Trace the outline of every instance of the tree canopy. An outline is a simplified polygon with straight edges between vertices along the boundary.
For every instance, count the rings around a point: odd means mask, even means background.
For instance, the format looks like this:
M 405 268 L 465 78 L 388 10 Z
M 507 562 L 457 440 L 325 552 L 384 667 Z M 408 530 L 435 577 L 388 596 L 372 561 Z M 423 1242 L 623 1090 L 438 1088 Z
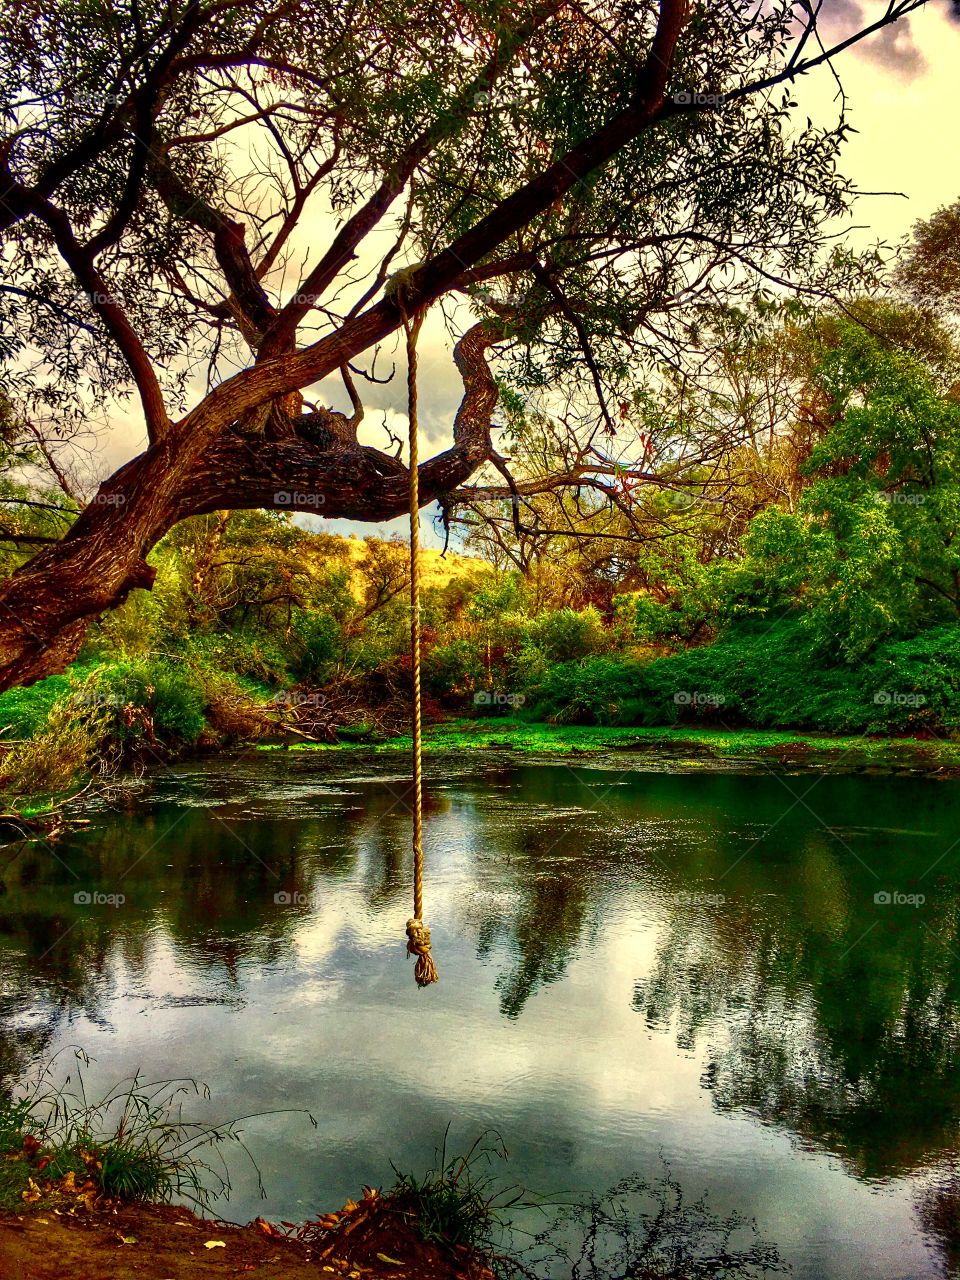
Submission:
M 874 22 L 830 47 L 817 29 L 818 7 L 798 2 L 646 0 L 605 3 L 404 2 L 57 0 L 8 9 L 0 20 L 0 216 L 6 272 L 0 290 L 5 389 L 24 428 L 44 441 L 88 424 L 109 399 L 136 398 L 147 448 L 101 484 L 63 540 L 44 548 L 0 588 L 0 683 L 37 679 L 70 661 L 92 619 L 153 579 L 146 553 L 179 519 L 216 510 L 290 505 L 303 494 L 326 515 L 382 520 L 403 510 L 408 485 L 401 455 L 360 439 L 366 381 L 380 378 L 377 351 L 413 315 L 442 308 L 464 390 L 449 447 L 421 464 L 421 501 L 457 506 L 480 468 L 491 465 L 509 494 L 517 482 L 491 436 L 499 406 L 565 413 L 563 485 L 591 485 L 614 501 L 623 472 L 649 478 L 649 397 L 638 384 L 651 367 L 682 372 L 700 312 L 748 289 L 796 287 L 815 294 L 855 279 L 860 268 L 840 247 L 827 254 L 824 226 L 846 208 L 852 191 L 836 165 L 847 121 L 828 129 L 796 121 L 790 86 L 805 72 L 921 6 L 924 0 L 890 0 Z

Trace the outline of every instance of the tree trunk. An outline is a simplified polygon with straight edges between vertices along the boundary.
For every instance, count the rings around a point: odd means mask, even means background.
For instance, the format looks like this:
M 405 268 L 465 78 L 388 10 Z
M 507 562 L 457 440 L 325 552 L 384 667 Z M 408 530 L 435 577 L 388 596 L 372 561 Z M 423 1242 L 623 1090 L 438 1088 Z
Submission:
M 150 447 L 107 480 L 62 541 L 46 548 L 0 585 L 0 689 L 32 682 L 63 670 L 76 657 L 92 620 L 123 602 L 132 590 L 152 587 L 156 571 L 145 561 L 151 549 L 181 519 L 218 510 L 268 509 L 377 522 L 396 518 L 408 509 L 409 473 L 397 460 L 374 449 L 334 438 L 323 448 L 296 436 L 275 442 L 234 430 L 224 433 L 196 457 L 169 437 Z M 491 454 L 490 425 L 498 390 L 484 358 L 487 348 L 502 335 L 495 321 L 475 325 L 457 344 L 453 356 L 464 380 L 464 396 L 453 426 L 454 446 L 419 466 L 420 506 L 428 505 L 468 480 Z

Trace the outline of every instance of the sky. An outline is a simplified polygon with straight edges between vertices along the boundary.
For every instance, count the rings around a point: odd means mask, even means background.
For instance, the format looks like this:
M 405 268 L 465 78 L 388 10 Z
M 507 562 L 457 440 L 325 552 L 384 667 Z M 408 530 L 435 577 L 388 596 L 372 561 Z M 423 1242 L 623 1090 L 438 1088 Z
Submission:
M 880 240 L 894 245 L 909 233 L 912 224 L 960 197 L 960 26 L 960 0 L 930 0 L 925 9 L 844 53 L 837 63 L 848 98 L 848 118 L 855 130 L 841 155 L 840 168 L 864 194 L 857 201 L 847 229 L 853 242 L 862 247 Z M 462 388 L 449 355 L 449 344 L 439 315 L 430 315 L 420 342 L 422 457 L 447 446 Z M 837 85 L 825 66 L 807 75 L 796 84 L 797 115 L 826 125 L 837 118 Z M 389 388 L 363 390 L 369 407 L 365 438 L 382 446 L 384 436 L 377 430 L 384 411 L 397 434 L 406 434 L 404 379 L 398 376 Z M 100 461 L 104 476 L 143 447 L 142 428 L 134 409 L 115 415 Z M 838 38 L 880 14 L 887 0 L 824 0 L 822 24 L 827 35 Z M 303 522 L 332 531 L 383 535 L 405 532 L 405 521 L 371 525 L 305 518 Z M 330 236 L 329 219 L 319 219 L 305 229 L 314 246 Z M 435 545 L 439 539 L 426 512 L 421 522 L 424 540 Z

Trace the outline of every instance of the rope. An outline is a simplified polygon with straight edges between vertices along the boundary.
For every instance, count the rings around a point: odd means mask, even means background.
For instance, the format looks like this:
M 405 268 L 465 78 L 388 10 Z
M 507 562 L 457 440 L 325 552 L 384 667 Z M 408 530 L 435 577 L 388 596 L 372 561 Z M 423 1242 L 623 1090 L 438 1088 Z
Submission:
M 417 357 L 416 345 L 423 319 L 423 311 L 417 312 L 411 323 L 401 305 L 406 337 L 409 443 L 410 546 L 411 654 L 413 697 L 412 721 L 414 806 L 413 811 L 414 912 L 406 927 L 408 953 L 416 956 L 415 977 L 418 986 L 423 988 L 438 980 L 438 973 L 432 957 L 430 931 L 423 922 L 422 771 L 422 710 L 421 685 L 419 489 L 418 482 Z

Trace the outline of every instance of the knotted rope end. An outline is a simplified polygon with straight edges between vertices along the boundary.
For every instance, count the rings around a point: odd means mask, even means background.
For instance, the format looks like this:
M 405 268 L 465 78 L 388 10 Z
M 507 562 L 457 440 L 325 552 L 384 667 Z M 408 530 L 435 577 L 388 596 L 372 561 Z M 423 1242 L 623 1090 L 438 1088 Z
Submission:
M 412 918 L 407 922 L 406 931 L 408 940 L 407 945 L 407 953 L 416 956 L 415 977 L 418 986 L 422 988 L 438 981 L 438 973 L 431 954 L 431 937 L 429 928 L 419 919 Z

